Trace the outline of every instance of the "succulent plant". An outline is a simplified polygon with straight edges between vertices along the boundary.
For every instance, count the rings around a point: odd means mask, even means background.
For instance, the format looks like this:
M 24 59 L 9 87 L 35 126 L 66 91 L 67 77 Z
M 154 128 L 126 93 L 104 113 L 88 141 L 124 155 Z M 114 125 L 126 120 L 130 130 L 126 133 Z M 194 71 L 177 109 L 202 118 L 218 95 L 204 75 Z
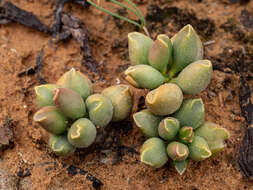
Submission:
M 132 65 L 147 64 L 148 64 L 148 55 L 150 47 L 152 46 L 153 40 L 145 35 L 137 32 L 133 32 L 128 34 L 128 41 L 129 57 Z
M 89 117 L 92 122 L 96 125 L 102 127 L 103 127 L 109 124 L 109 123 L 112 119 L 113 113 L 113 106 L 110 100 L 106 97 L 100 94 L 93 94 L 86 99 L 86 105 L 89 113 Z
M 167 152 L 170 158 L 174 161 L 181 161 L 186 160 L 189 154 L 189 150 L 187 146 L 185 144 L 178 142 L 174 141 L 170 143 L 169 143 L 167 147 Z
M 62 114 L 67 117 L 74 120 L 80 118 L 84 116 L 86 112 L 86 109 L 85 104 L 81 96 L 76 92 L 70 89 L 66 88 L 56 88 L 54 92 L 54 103 L 56 107 L 60 110 Z
M 197 161 L 201 161 L 208 158 L 212 155 L 212 153 L 208 145 L 207 141 L 203 138 L 199 136 L 194 136 L 193 141 L 189 146 L 190 155 L 189 153 L 189 155 L 192 160 Z
M 126 76 L 126 80 L 132 85 L 137 88 L 143 88 L 152 89 L 156 88 L 165 82 L 165 79 L 161 73 L 152 67 L 148 65 L 136 65 L 134 66 L 130 66 L 125 72 Z
M 210 122 L 206 122 L 196 130 L 195 134 L 205 139 L 212 153 L 212 154 L 216 154 L 223 150 L 225 147 L 225 145 L 224 140 L 228 139 L 230 136 L 229 132 L 224 128 L 214 123 Z
M 166 149 L 165 144 L 161 139 L 156 137 L 152 137 L 144 142 L 140 151 L 141 153 L 141 161 L 146 164 L 151 166 L 154 168 L 159 168 L 163 166 L 168 160 L 168 156 L 166 152 Z
M 95 125 L 99 127 L 105 127 L 111 120 L 118 121 L 125 119 L 131 113 L 132 105 L 132 96 L 129 89 L 129 86 L 125 85 L 120 85 L 112 86 L 104 90 L 102 94 L 95 94 L 91 95 L 92 91 L 92 85 L 89 79 L 84 75 L 74 69 L 67 72 L 58 80 L 57 84 L 46 84 L 35 87 L 35 91 L 38 105 L 41 109 L 34 114 L 33 120 L 38 123 L 46 130 L 50 133 L 50 136 L 48 145 L 56 155 L 63 156 L 67 156 L 73 154 L 76 147 L 81 148 L 85 148 L 91 145 L 95 140 L 97 133 Z
M 151 91 L 147 94 L 145 102 L 147 107 L 149 111 L 156 115 L 160 115 L 163 116 L 168 115 L 173 113 L 179 109 L 183 100 L 183 95 L 181 89 L 176 85 L 172 83 L 168 83 L 162 85 L 156 89 L 155 89 Z
M 85 148 L 89 146 L 94 142 L 96 135 L 96 128 L 94 124 L 89 120 L 85 118 L 80 118 L 82 119 L 79 119 L 72 124 L 68 132 L 68 141 L 74 146 L 80 148 Z
M 174 140 L 177 134 L 180 127 L 180 124 L 178 120 L 172 117 L 168 117 L 164 119 L 160 122 L 158 129 L 159 136 L 163 139 L 167 141 L 171 141 Z
M 67 72 L 57 81 L 57 85 L 62 86 L 60 87 L 68 88 L 76 92 L 81 95 L 81 97 L 85 100 L 93 91 L 91 82 L 87 76 L 72 68 L 71 70 Z
M 133 113 L 133 118 L 135 123 L 137 126 L 142 132 L 146 137 L 157 137 L 158 135 L 158 126 L 161 120 L 161 117 L 153 115 L 149 110 L 145 109 L 146 110 L 143 110 L 134 114 Z
M 37 102 L 37 106 L 40 108 L 47 106 L 53 106 L 54 104 L 53 100 L 54 94 L 54 90 L 57 88 L 59 88 L 59 86 L 54 84 L 43 84 L 45 85 L 40 85 L 35 87 L 36 98 Z
M 208 60 L 199 60 L 190 64 L 181 71 L 178 76 L 171 81 L 172 82 L 176 84 L 180 87 L 184 94 L 195 94 L 199 93 L 206 88 L 209 83 L 211 79 L 212 73 L 212 65 L 210 61 Z
M 54 106 L 47 106 L 40 109 L 40 110 L 36 112 L 33 118 L 33 120 L 39 123 L 43 128 L 49 132 L 57 135 L 61 134 L 65 132 L 68 126 L 68 122 L 67 118 L 62 115 L 58 109 Z
M 125 85 L 114 85 L 116 86 L 111 86 L 107 88 L 102 91 L 102 95 L 103 95 L 108 98 L 112 102 L 113 108 L 113 114 L 112 121 L 120 121 L 125 119 L 130 115 L 133 104 L 133 102 L 129 86 Z
M 173 114 L 173 117 L 177 118 L 182 126 L 190 126 L 194 129 L 198 128 L 199 127 L 204 123 L 205 115 L 205 110 L 203 102 L 201 98 L 197 99 L 187 99 L 183 101 L 182 105 L 178 111 Z
M 56 155 L 61 156 L 71 156 L 75 151 L 75 147 L 73 146 L 69 143 L 66 135 L 56 136 L 58 135 L 51 134 L 49 140 L 49 146 Z
M 208 158 L 224 149 L 225 145 L 224 140 L 230 137 L 227 130 L 214 123 L 209 122 L 205 122 L 205 110 L 203 102 L 201 98 L 189 99 L 183 100 L 183 94 L 190 94 L 194 95 L 204 90 L 209 83 L 213 72 L 210 60 L 203 60 L 203 48 L 200 39 L 190 24 L 183 28 L 171 39 L 164 34 L 158 35 L 155 41 L 141 33 L 135 32 L 128 34 L 129 57 L 132 65 L 125 71 L 126 79 L 132 86 L 139 88 L 145 88 L 150 90 L 146 96 L 145 103 L 147 109 L 141 111 L 133 114 L 133 118 L 136 125 L 143 134 L 148 138 L 141 147 L 141 162 L 156 168 L 161 168 L 169 159 L 178 173 L 182 175 L 186 170 L 189 160 L 200 161 Z M 125 119 L 130 115 L 133 105 L 133 101 L 129 86 L 125 85 L 119 85 L 111 86 L 103 90 L 101 94 L 93 94 L 92 84 L 87 77 L 75 69 L 71 69 L 62 76 L 58 81 L 56 85 L 52 84 L 42 85 L 35 88 L 38 105 L 41 109 L 34 115 L 34 120 L 40 123 L 48 132 L 52 133 L 49 141 L 49 145 L 53 152 L 58 155 L 65 156 L 73 154 L 76 147 L 81 148 L 85 148 L 91 145 L 95 140 L 97 134 L 96 125 L 100 127 L 105 127 L 111 121 L 120 121 Z M 131 12 L 137 15 L 141 15 L 131 8 Z M 123 5 L 120 2 L 112 1 L 118 4 Z M 85 113 L 87 108 L 88 115 Z
M 141 161 L 153 167 L 158 168 L 165 164 L 168 157 L 176 171 L 181 175 L 185 172 L 190 159 L 197 161 L 201 161 L 221 151 L 225 147 L 224 140 L 230 137 L 227 130 L 215 124 L 208 122 L 205 123 L 205 109 L 204 104 L 201 98 L 187 99 L 183 100 L 183 94 L 195 95 L 204 90 L 210 82 L 213 72 L 212 63 L 208 60 L 203 60 L 203 47 L 200 39 L 191 25 L 187 25 L 171 38 L 163 34 L 158 35 L 155 41 L 144 35 L 139 33 L 132 33 L 128 36 L 129 42 L 129 57 L 132 65 L 125 71 L 126 79 L 131 85 L 137 88 L 143 88 L 151 90 L 147 94 L 145 100 L 146 109 L 132 115 L 136 125 L 145 136 L 149 138 L 143 145 L 141 149 Z M 167 146 L 167 154 L 164 153 L 165 146 Z
M 192 143 L 194 136 L 194 130 L 193 128 L 188 126 L 183 126 L 185 127 L 180 128 L 178 135 L 179 141 L 181 141 L 183 143 L 187 144 Z

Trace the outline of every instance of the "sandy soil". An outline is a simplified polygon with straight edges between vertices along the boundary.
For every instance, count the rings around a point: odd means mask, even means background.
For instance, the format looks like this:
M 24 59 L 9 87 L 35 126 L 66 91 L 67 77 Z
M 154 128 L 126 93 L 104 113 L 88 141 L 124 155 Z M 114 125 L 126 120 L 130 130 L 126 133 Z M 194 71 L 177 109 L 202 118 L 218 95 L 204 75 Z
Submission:
M 171 36 L 178 31 L 181 27 L 189 22 L 196 28 L 204 42 L 215 40 L 212 44 L 205 47 L 205 56 L 213 61 L 216 69 L 211 82 L 206 91 L 197 96 L 205 101 L 206 119 L 218 123 L 230 131 L 231 137 L 227 142 L 227 149 L 218 156 L 199 163 L 191 162 L 187 171 L 184 175 L 180 176 L 168 165 L 158 170 L 154 170 L 140 162 L 139 155 L 126 151 L 121 151 L 121 160 L 117 160 L 118 154 L 117 145 L 108 149 L 86 153 L 80 150 L 75 155 L 68 158 L 61 158 L 54 156 L 46 146 L 47 138 L 47 133 L 31 120 L 36 110 L 34 87 L 40 83 L 35 75 L 18 77 L 18 73 L 30 67 L 35 66 L 35 58 L 44 45 L 45 51 L 42 74 L 46 81 L 53 83 L 65 72 L 73 67 L 84 72 L 93 80 L 96 92 L 100 92 L 103 88 L 117 83 L 118 78 L 121 83 L 127 84 L 122 71 L 128 66 L 129 62 L 127 51 L 127 33 L 137 29 L 132 25 L 115 19 L 93 8 L 85 9 L 77 5 L 67 4 L 64 10 L 80 18 L 85 24 L 90 35 L 92 51 L 99 68 L 99 74 L 90 73 L 81 63 L 82 56 L 79 44 L 71 39 L 53 46 L 49 41 L 51 37 L 47 35 L 14 23 L 0 26 L 0 120 L 2 124 L 6 116 L 12 117 L 14 132 L 14 147 L 5 151 L 1 157 L 3 166 L 16 180 L 15 189 L 44 190 L 62 189 L 69 190 L 94 189 L 91 182 L 86 178 L 87 174 L 83 175 L 69 172 L 69 166 L 72 165 L 87 171 L 103 182 L 102 190 L 120 189 L 125 190 L 139 189 L 180 190 L 218 190 L 229 189 L 234 190 L 253 189 L 252 185 L 241 177 L 237 163 L 238 152 L 244 133 L 244 119 L 241 115 L 238 95 L 239 91 L 239 75 L 236 69 L 236 64 L 243 48 L 246 52 L 246 61 L 249 72 L 248 80 L 252 84 L 253 57 L 253 41 L 250 37 L 253 33 L 253 29 L 244 27 L 240 19 L 242 10 L 253 10 L 253 1 L 244 5 L 227 3 L 223 1 L 204 0 L 201 2 L 192 0 L 162 1 L 143 1 L 138 4 L 143 12 L 147 15 L 148 27 L 152 37 L 162 32 Z M 36 1 L 12 0 L 14 4 L 37 15 L 45 24 L 52 25 L 54 21 L 53 12 L 56 6 L 55 2 L 46 0 Z M 117 131 L 119 135 L 120 144 L 139 150 L 144 138 L 137 129 L 126 121 L 119 124 Z M 136 100 L 135 111 L 139 99 L 145 92 L 132 88 Z M 29 171 L 31 175 L 24 178 L 16 176 L 22 170 Z M 150 4 L 156 4 L 160 14 L 154 14 L 154 7 Z M 241 31 L 244 36 L 238 37 Z M 223 69 L 219 69 L 222 64 Z

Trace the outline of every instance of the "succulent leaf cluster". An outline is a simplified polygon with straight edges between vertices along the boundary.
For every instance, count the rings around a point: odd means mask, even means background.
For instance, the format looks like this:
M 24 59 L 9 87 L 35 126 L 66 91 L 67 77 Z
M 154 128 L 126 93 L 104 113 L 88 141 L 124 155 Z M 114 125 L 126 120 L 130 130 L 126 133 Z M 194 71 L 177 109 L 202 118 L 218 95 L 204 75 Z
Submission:
M 129 83 L 138 88 L 154 89 L 166 82 L 176 83 L 184 94 L 197 94 L 206 88 L 210 81 L 212 74 L 212 63 L 208 60 L 203 60 L 203 47 L 200 39 L 196 32 L 191 25 L 187 25 L 170 39 L 167 35 L 163 34 L 158 35 L 155 41 L 143 34 L 136 32 L 128 33 L 128 39 L 129 55 L 132 66 L 131 66 L 125 71 L 126 79 Z
M 138 32 L 133 32 L 128 35 L 129 43 L 129 55 L 132 65 L 125 72 L 127 81 L 136 88 L 145 88 L 150 90 L 146 96 L 145 101 L 146 109 L 134 114 L 133 118 L 136 125 L 144 135 L 148 138 L 144 143 L 141 149 L 141 160 L 142 162 L 155 168 L 161 167 L 169 160 L 178 173 L 182 175 L 185 172 L 190 159 L 196 161 L 201 161 L 222 151 L 225 146 L 224 140 L 229 138 L 229 132 L 224 128 L 211 122 L 205 122 L 205 109 L 204 104 L 201 98 L 184 99 L 184 94 L 194 95 L 199 93 L 207 87 L 211 79 L 213 70 L 212 63 L 208 60 L 203 60 L 203 47 L 199 37 L 191 25 L 187 25 L 180 30 L 172 39 L 163 34 L 157 36 L 156 41 Z
M 186 170 L 188 164 L 188 160 L 191 159 L 195 161 L 201 161 L 222 151 L 225 147 L 224 139 L 225 140 L 229 138 L 229 132 L 224 128 L 212 122 L 205 122 L 204 117 L 205 119 L 204 105 L 201 99 L 187 99 L 182 103 L 201 101 L 200 107 L 194 107 L 194 104 L 190 107 L 181 106 L 179 110 L 173 114 L 163 118 L 152 113 L 147 109 L 138 112 L 133 115 L 134 121 L 136 125 L 144 135 L 149 138 L 144 143 L 141 149 L 141 161 L 155 168 L 162 167 L 169 159 L 171 162 L 173 167 L 181 174 Z M 191 111 L 191 116 L 188 123 L 182 115 L 187 115 L 190 109 Z M 191 122 L 191 118 L 195 121 Z M 147 141 L 149 145 L 146 145 Z
M 204 90 L 210 82 L 213 70 L 210 60 L 203 60 L 203 47 L 199 37 L 191 25 L 186 25 L 171 39 L 163 33 L 154 40 L 138 32 L 129 33 L 128 38 L 129 55 L 132 65 L 125 72 L 127 81 L 136 88 L 144 88 L 150 90 L 146 96 L 145 101 L 146 108 L 132 115 L 136 125 L 147 138 L 140 150 L 142 162 L 155 168 L 159 168 L 169 161 L 176 171 L 181 175 L 186 171 L 189 160 L 202 161 L 222 151 L 226 146 L 224 140 L 228 139 L 230 135 L 226 129 L 212 122 L 205 121 L 205 107 L 201 98 L 184 99 L 185 94 L 195 95 Z M 54 84 L 46 84 L 35 87 L 37 102 L 39 109 L 32 118 L 51 134 L 49 140 L 49 146 L 56 155 L 67 156 L 74 154 L 76 148 L 85 148 L 89 146 L 95 141 L 97 133 L 97 127 L 105 127 L 112 121 L 117 122 L 125 119 L 130 115 L 133 104 L 133 100 L 128 85 L 117 85 L 106 88 L 99 94 L 93 94 L 93 89 L 91 81 L 84 74 L 72 69 L 67 72 Z
M 69 156 L 73 154 L 76 148 L 85 148 L 91 145 L 95 141 L 97 133 L 97 127 L 105 127 L 112 121 L 118 121 L 123 120 L 129 116 L 133 105 L 132 98 L 130 91 L 129 86 L 125 85 L 119 85 L 111 86 L 105 89 L 99 94 L 93 94 L 93 89 L 92 84 L 88 77 L 72 68 L 71 70 L 62 75 L 56 84 L 46 84 L 34 87 L 35 89 L 37 104 L 40 109 L 34 115 L 33 120 L 41 125 L 44 129 L 50 133 L 50 136 L 48 145 L 57 156 Z

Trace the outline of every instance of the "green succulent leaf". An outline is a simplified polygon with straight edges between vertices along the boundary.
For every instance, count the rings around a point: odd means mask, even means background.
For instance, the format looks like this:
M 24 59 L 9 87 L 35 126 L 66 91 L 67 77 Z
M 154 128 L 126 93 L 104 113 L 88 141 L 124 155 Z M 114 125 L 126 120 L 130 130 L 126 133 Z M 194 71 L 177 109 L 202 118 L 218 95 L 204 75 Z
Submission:
M 142 162 L 154 168 L 159 168 L 163 166 L 168 160 L 168 157 L 166 152 L 166 148 L 164 143 L 161 139 L 156 137 L 153 137 L 145 141 L 140 151 L 141 153 L 141 162 Z
M 147 64 L 148 64 L 148 53 L 151 46 L 152 46 L 153 40 L 147 36 L 138 32 L 133 32 L 128 34 L 128 41 L 129 57 L 132 65 Z
M 54 84 L 43 84 L 45 85 L 40 85 L 35 87 L 36 98 L 38 107 L 41 108 L 47 106 L 53 106 L 54 104 L 53 100 L 54 92 L 55 89 L 59 88 L 59 86 Z
M 204 122 L 205 118 L 205 110 L 203 102 L 201 98 L 197 98 L 199 99 L 188 99 L 183 101 L 182 105 L 179 110 L 172 115 L 172 117 L 174 117 L 178 119 L 182 127 L 183 126 L 190 126 L 194 129 L 196 129 L 201 126 Z
M 164 74 L 166 73 L 169 65 L 172 61 L 172 44 L 168 36 L 164 34 L 160 34 L 162 35 L 158 35 L 156 40 L 154 42 L 149 50 L 148 60 L 150 65 L 159 71 Z
M 208 60 L 199 60 L 190 64 L 181 71 L 177 77 L 170 81 L 176 84 L 180 87 L 184 94 L 194 94 L 192 95 L 199 93 L 205 89 L 208 85 L 210 82 L 213 71 L 212 67 L 212 63 Z
M 222 151 L 225 147 L 225 145 L 224 140 L 228 139 L 230 136 L 229 132 L 224 128 L 214 123 L 210 122 L 205 122 L 205 123 L 195 131 L 196 135 L 203 137 L 207 142 L 209 147 L 213 154 L 216 154 Z
M 132 109 L 133 103 L 132 97 L 129 86 L 127 85 L 114 85 L 116 86 L 111 86 L 107 88 L 102 91 L 102 95 L 108 98 L 111 102 L 113 106 L 113 114 L 112 121 L 120 121 L 126 119 L 130 114 Z
M 92 84 L 88 77 L 80 72 L 75 70 L 73 67 L 71 70 L 62 75 L 60 79 L 57 81 L 57 85 L 62 86 L 60 87 L 68 88 L 80 94 L 83 99 L 86 100 L 86 99 L 93 91 Z
M 187 158 L 186 160 L 180 161 L 173 161 L 172 164 L 176 171 L 181 175 L 184 175 L 182 174 L 186 171 L 189 161 Z
M 179 130 L 180 126 L 180 124 L 178 120 L 172 117 L 168 117 L 164 119 L 160 122 L 158 129 L 158 132 L 160 137 L 167 141 L 171 141 L 174 140 Z
M 131 66 L 125 71 L 126 79 L 130 84 L 137 88 L 143 88 L 152 89 L 156 88 L 165 82 L 165 79 L 161 73 L 152 67 L 148 65 L 134 65 L 136 66 Z
M 170 143 L 169 143 L 167 147 L 167 152 L 170 158 L 174 161 L 182 161 L 187 159 L 189 154 L 189 150 L 187 146 L 182 143 L 174 141 Z
M 80 118 L 82 119 L 79 119 L 72 124 L 68 132 L 68 141 L 74 146 L 80 148 L 85 148 L 91 145 L 95 140 L 97 132 L 96 129 L 95 125 L 89 120 L 85 118 Z
M 157 137 L 158 135 L 158 126 L 162 118 L 158 116 L 153 115 L 151 112 L 146 109 L 144 110 L 143 110 L 134 114 L 133 113 L 133 118 L 135 123 L 140 131 L 147 137 Z
M 174 77 L 177 73 L 186 67 L 186 66 L 195 61 L 203 59 L 203 48 L 202 43 L 199 37 L 196 32 L 190 24 L 188 24 L 179 31 L 171 40 L 172 40 L 173 48 L 173 63 L 169 71 L 169 74 L 170 78 Z
M 183 143 L 187 144 L 192 143 L 194 136 L 194 130 L 193 128 L 188 126 L 183 126 L 185 127 L 180 128 L 178 136 L 179 140 Z
M 58 135 L 51 134 L 49 140 L 49 146 L 54 153 L 59 156 L 71 156 L 75 151 L 75 147 L 73 146 L 69 143 L 67 138 L 66 135 L 56 136 Z
M 205 139 L 199 136 L 194 136 L 193 141 L 189 146 L 190 155 L 189 153 L 189 155 L 192 160 L 196 161 L 200 161 L 204 160 L 208 158 L 212 155 L 212 153 L 208 145 L 208 144 Z
M 67 128 L 68 124 L 68 122 L 67 120 L 60 112 L 55 106 L 47 106 L 42 108 L 34 114 L 33 120 L 36 122 L 38 122 L 43 128 L 49 132 L 54 134 L 59 135 L 65 132 Z
M 112 119 L 113 113 L 113 106 L 109 98 L 106 97 L 100 94 L 93 94 L 86 99 L 86 105 L 89 113 L 89 117 L 92 122 L 96 125 L 102 127 L 104 127 L 109 124 L 109 123 Z
M 72 90 L 67 88 L 59 88 L 55 90 L 54 95 L 54 103 L 55 105 L 67 118 L 76 119 L 83 117 L 86 113 L 86 109 L 84 101 L 80 95 L 81 94 L 79 94 Z
M 172 83 L 166 83 L 151 91 L 147 94 L 145 101 L 147 107 L 149 111 L 156 115 L 160 115 L 163 116 L 168 115 L 173 113 L 179 109 L 182 103 L 183 99 L 183 94 L 180 88 L 176 85 Z

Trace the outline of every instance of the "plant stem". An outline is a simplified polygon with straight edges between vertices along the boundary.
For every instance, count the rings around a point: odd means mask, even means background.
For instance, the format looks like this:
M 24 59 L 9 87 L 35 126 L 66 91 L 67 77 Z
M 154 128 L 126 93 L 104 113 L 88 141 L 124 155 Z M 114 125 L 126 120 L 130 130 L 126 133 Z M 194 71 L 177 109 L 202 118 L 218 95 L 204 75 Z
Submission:
M 146 22 L 144 17 L 142 13 L 138 7 L 130 0 L 124 0 L 133 7 L 134 7 L 137 12 L 138 16 L 142 22 L 143 25 L 146 25 Z
M 133 13 L 139 18 L 139 16 L 137 12 L 131 8 L 122 3 L 117 1 L 118 0 L 110 0 L 111 2 L 124 8 L 128 10 Z M 140 19 L 141 21 L 141 18 Z
M 150 37 L 150 35 L 147 28 L 144 26 L 143 25 L 143 29 L 147 36 Z
M 139 27 L 139 28 L 143 28 L 143 24 L 144 22 L 145 24 L 145 20 L 142 19 L 145 17 L 140 17 L 139 13 L 136 13 L 139 12 L 138 7 L 136 10 L 137 12 L 134 11 L 134 10 L 121 3 L 114 0 L 110 0 L 110 1 L 127 9 L 132 12 L 137 16 L 138 16 L 138 17 L 142 23 L 142 24 L 140 24 L 137 22 L 127 18 L 119 15 L 108 10 L 94 3 L 90 0 L 87 0 L 88 4 L 89 3 L 96 8 L 110 15 L 120 19 L 126 21 Z M 133 4 L 132 1 L 131 3 Z M 126 0 L 128 1 L 130 0 Z M 136 5 L 135 6 L 136 8 Z

